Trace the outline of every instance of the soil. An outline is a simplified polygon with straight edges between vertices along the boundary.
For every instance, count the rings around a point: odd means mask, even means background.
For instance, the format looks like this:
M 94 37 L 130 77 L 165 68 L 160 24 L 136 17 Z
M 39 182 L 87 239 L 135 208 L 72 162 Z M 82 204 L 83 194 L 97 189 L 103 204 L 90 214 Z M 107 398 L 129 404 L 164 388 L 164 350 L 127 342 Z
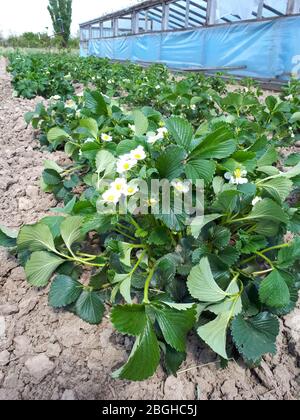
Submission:
M 218 364 L 216 356 L 193 335 L 189 341 L 188 358 L 177 378 L 166 376 L 161 367 L 153 378 L 142 383 L 134 383 L 112 380 L 111 373 L 125 361 L 131 349 L 131 340 L 114 332 L 108 316 L 100 326 L 90 326 L 70 313 L 52 310 L 47 303 L 47 290 L 39 290 L 29 287 L 25 280 L 24 272 L 15 259 L 4 250 L 0 250 L 1 265 L 0 272 L 0 400 L 18 399 L 29 400 L 47 399 L 58 400 L 116 399 L 167 400 L 171 399 L 188 400 L 282 400 L 300 399 L 300 311 L 299 307 L 282 321 L 282 333 L 278 343 L 278 354 L 274 357 L 267 356 L 260 367 L 249 371 L 242 362 L 230 362 L 228 368 L 222 370 Z M 0 210 L 0 223 L 10 227 L 19 227 L 24 223 L 34 223 L 47 213 L 56 203 L 52 196 L 41 192 L 39 185 L 44 160 L 50 158 L 62 163 L 64 159 L 64 154 L 42 152 L 31 128 L 27 128 L 23 118 L 24 113 L 33 109 L 42 98 L 27 100 L 15 98 L 10 83 L 10 79 L 5 70 L 5 62 L 2 58 L 0 65 L 0 189 L 1 196 Z

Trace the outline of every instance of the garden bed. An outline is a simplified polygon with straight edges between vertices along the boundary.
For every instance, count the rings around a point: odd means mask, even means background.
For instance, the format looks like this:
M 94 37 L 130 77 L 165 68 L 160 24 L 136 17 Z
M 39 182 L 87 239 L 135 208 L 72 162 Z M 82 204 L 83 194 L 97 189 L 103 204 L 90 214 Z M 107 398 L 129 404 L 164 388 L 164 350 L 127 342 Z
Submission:
M 290 400 L 299 398 L 300 328 L 300 309 L 285 317 L 281 325 L 283 333 L 278 344 L 278 354 L 274 357 L 267 356 L 260 367 L 250 370 L 241 362 L 230 362 L 228 367 L 222 371 L 214 353 L 199 342 L 198 337 L 190 336 L 188 356 L 177 378 L 165 374 L 160 367 L 153 379 L 140 383 L 132 383 L 111 379 L 111 373 L 127 358 L 132 346 L 132 341 L 115 332 L 107 316 L 100 326 L 89 325 L 70 313 L 52 310 L 48 305 L 48 290 L 33 289 L 26 283 L 24 271 L 13 257 L 1 249 L 0 304 L 0 399 L 155 399 L 180 399 L 185 400 L 204 399 L 285 399 Z M 43 170 L 43 160 L 50 158 L 64 164 L 65 154 L 58 152 L 54 153 L 41 152 L 32 129 L 26 127 L 22 115 L 32 110 L 41 99 L 26 100 L 13 97 L 10 79 L 5 70 L 5 63 L 2 58 L 0 68 L 0 176 L 1 205 L 0 224 L 12 227 L 19 227 L 24 224 L 37 222 L 56 203 L 52 195 L 47 195 L 39 190 L 39 180 Z

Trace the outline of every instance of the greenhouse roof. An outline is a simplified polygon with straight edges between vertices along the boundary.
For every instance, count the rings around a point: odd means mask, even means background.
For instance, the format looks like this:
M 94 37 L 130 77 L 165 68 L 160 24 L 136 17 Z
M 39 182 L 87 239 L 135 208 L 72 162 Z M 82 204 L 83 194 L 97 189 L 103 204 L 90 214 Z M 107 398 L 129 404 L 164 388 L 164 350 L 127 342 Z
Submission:
M 280 17 L 292 13 L 299 12 L 294 9 L 300 8 L 300 0 L 268 0 L 264 1 L 258 0 L 184 0 L 147 0 L 133 6 L 108 14 L 104 15 L 92 20 L 85 22 L 80 25 L 82 27 L 132 14 L 138 12 L 142 16 L 147 14 L 150 19 L 160 21 L 163 16 L 163 4 L 169 4 L 169 10 L 168 14 L 170 26 L 170 29 L 182 28 L 186 20 L 186 9 L 188 4 L 190 23 L 194 26 L 203 25 L 207 24 L 208 7 L 215 9 L 215 16 L 219 23 L 231 23 L 243 20 Z

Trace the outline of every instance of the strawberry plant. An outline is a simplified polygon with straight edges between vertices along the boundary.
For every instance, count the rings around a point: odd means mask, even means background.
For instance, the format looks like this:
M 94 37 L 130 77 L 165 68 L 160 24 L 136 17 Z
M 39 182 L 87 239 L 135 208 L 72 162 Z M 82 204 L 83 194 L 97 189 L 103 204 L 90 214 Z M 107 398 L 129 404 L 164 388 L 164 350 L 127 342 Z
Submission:
M 299 135 L 298 105 L 299 85 L 292 84 L 293 97 L 288 99 L 269 97 L 263 102 L 259 100 L 260 91 L 247 80 L 247 87 L 227 94 L 223 82 L 192 75 L 183 81 L 162 82 L 159 96 L 152 93 L 152 81 L 146 97 L 122 79 L 118 88 L 125 83 L 132 103 L 146 102 L 144 107 L 129 110 L 119 98 L 110 99 L 96 91 L 88 89 L 80 96 L 68 100 L 57 98 L 47 107 L 41 106 L 26 116 L 27 122 L 40 129 L 42 142 L 52 150 L 63 148 L 73 163 L 67 167 L 62 167 L 51 161 L 46 161 L 41 183 L 45 192 L 54 194 L 60 203 L 54 210 L 56 215 L 43 218 L 37 224 L 22 227 L 18 234 L 0 226 L 0 244 L 15 253 L 24 267 L 29 284 L 35 287 L 46 287 L 50 282 L 49 303 L 53 308 L 65 308 L 91 324 L 99 324 L 107 311 L 117 331 L 132 338 L 134 345 L 127 361 L 113 375 L 117 378 L 139 381 L 153 376 L 161 360 L 168 373 L 175 374 L 186 357 L 186 341 L 191 330 L 225 361 L 240 354 L 249 365 L 258 364 L 266 353 L 276 353 L 276 341 L 279 331 L 279 318 L 293 310 L 298 300 L 299 282 L 299 249 L 300 213 L 298 200 L 300 172 L 299 154 L 292 154 L 284 162 L 280 155 L 280 147 L 294 142 Z M 167 181 L 169 190 L 159 189 L 153 194 L 153 185 Z M 188 207 L 178 207 L 179 199 L 188 201 Z M 161 205 L 169 192 L 168 210 Z M 201 95 L 195 92 L 199 83 L 203 89 Z M 287 232 L 294 234 L 292 240 L 286 241 Z M 168 105 L 174 100 L 176 104 L 173 112 Z M 145 77 L 144 71 L 135 66 L 138 73 Z

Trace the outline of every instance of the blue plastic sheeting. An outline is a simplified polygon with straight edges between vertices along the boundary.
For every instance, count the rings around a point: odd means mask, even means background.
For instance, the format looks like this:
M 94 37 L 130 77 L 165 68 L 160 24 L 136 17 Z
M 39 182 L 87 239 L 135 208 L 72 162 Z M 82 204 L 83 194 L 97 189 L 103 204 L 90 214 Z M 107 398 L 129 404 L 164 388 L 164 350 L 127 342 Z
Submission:
M 156 33 L 106 39 L 90 40 L 88 44 L 88 54 L 82 47 L 81 55 L 91 55 L 113 59 L 150 62 L 160 62 L 174 68 L 179 67 L 187 68 L 198 67 L 234 67 L 247 66 L 247 70 L 239 70 L 231 73 L 245 76 L 267 78 L 275 78 L 286 79 L 291 72 L 299 72 L 300 78 L 300 66 L 296 64 L 300 61 L 300 16 L 293 16 L 258 22 L 239 23 L 175 32 Z

